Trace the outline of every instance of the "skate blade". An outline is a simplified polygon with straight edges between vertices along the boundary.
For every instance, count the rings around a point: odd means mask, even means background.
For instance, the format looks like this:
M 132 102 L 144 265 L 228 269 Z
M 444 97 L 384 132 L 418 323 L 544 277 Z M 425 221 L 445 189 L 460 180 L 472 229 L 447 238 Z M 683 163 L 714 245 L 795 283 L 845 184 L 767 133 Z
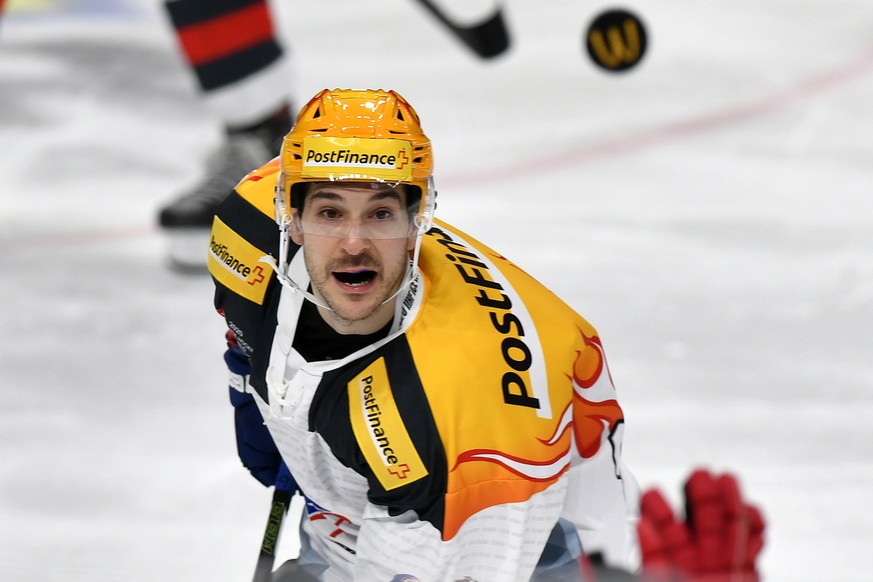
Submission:
M 167 239 L 167 251 L 170 268 L 179 272 L 202 273 L 207 273 L 207 260 L 209 249 L 210 228 L 175 228 L 163 230 Z

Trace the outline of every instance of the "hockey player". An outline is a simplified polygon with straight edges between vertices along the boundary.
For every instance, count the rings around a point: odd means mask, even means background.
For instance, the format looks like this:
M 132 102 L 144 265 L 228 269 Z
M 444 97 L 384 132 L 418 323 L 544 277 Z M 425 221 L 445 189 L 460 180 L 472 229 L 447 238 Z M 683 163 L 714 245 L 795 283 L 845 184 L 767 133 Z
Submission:
M 559 299 L 501 255 L 459 230 L 435 220 L 431 146 L 412 107 L 393 91 L 324 90 L 303 108 L 277 159 L 250 173 L 221 205 L 213 225 L 208 264 L 216 285 L 215 304 L 229 325 L 226 361 L 231 371 L 231 400 L 235 408 L 238 448 L 242 461 L 264 485 L 273 485 L 283 459 L 307 500 L 301 531 L 302 556 L 279 569 L 290 580 L 385 580 L 574 581 L 585 571 L 611 581 L 640 568 L 642 550 L 649 580 L 707 580 L 714 573 L 742 582 L 758 580 L 754 563 L 763 543 L 763 520 L 758 510 L 743 501 L 735 477 L 696 471 L 686 485 L 687 516 L 675 516 L 657 490 L 645 493 L 639 525 L 640 491 L 621 459 L 624 420 L 596 330 Z
M 215 305 L 228 321 L 230 346 L 225 358 L 234 373 L 231 398 L 236 407 L 241 457 L 256 477 L 270 485 L 278 464 L 277 448 L 307 499 L 307 516 L 302 525 L 302 556 L 296 565 L 326 581 L 389 581 L 404 574 L 422 580 L 525 580 L 576 561 L 585 550 L 617 568 L 635 571 L 641 564 L 636 530 L 639 496 L 636 482 L 621 460 L 624 417 L 608 372 L 599 335 L 589 323 L 509 260 L 452 226 L 435 220 L 431 146 L 412 107 L 393 91 L 324 90 L 303 108 L 292 131 L 285 137 L 279 158 L 249 174 L 220 206 L 212 230 L 208 265 L 216 284 Z

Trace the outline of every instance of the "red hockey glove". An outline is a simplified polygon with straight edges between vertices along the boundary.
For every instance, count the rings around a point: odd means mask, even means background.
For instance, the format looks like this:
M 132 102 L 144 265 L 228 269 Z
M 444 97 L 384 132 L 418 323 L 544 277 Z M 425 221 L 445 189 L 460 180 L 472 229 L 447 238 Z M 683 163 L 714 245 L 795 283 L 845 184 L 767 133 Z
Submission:
M 644 579 L 653 582 L 675 581 L 688 582 L 759 582 L 755 561 L 763 546 L 764 521 L 760 511 L 743 500 L 736 477 L 730 474 L 714 475 L 707 470 L 699 469 L 691 474 L 685 485 L 685 520 L 676 517 L 663 495 L 656 489 L 647 490 L 641 498 L 641 518 L 638 526 L 643 562 Z

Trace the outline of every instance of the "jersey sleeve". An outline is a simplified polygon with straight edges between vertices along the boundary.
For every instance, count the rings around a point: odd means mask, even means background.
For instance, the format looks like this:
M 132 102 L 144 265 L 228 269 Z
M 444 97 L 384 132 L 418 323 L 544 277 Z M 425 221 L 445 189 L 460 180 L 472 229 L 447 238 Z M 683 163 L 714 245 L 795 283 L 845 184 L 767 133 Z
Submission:
M 590 337 L 583 334 L 583 346 L 579 350 L 573 370 L 574 405 L 573 418 L 574 443 L 569 473 L 569 487 L 562 517 L 575 524 L 585 554 L 601 554 L 607 565 L 635 572 L 641 564 L 636 526 L 639 518 L 640 491 L 637 481 L 622 459 L 622 450 L 625 422 L 599 336 L 592 330 Z
M 234 423 L 238 456 L 241 462 L 258 481 L 267 487 L 275 485 L 281 461 L 281 456 L 266 426 L 249 387 L 249 382 L 251 367 L 249 360 L 238 344 L 232 331 L 228 331 L 226 335 L 228 346 L 224 357 L 229 373 L 229 398 L 234 410 Z
M 279 291 L 279 285 L 270 265 L 260 260 L 267 256 L 278 257 L 278 228 L 270 212 L 274 182 L 269 164 L 245 178 L 217 209 L 210 236 L 207 265 L 215 285 L 214 306 L 224 317 L 229 330 L 233 333 L 238 351 L 251 367 L 251 389 L 264 396 L 267 390 L 261 380 L 272 340 L 271 329 L 275 328 L 275 305 Z

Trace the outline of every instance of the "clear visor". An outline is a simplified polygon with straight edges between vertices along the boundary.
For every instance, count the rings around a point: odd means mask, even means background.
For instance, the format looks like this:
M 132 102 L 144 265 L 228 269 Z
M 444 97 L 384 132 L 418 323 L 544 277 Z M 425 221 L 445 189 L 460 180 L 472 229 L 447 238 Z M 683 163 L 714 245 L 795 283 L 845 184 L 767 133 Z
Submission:
M 417 217 L 419 204 L 415 203 L 407 209 L 404 195 L 396 190 L 383 188 L 372 193 L 363 194 L 359 192 L 353 195 L 331 192 L 317 192 L 307 195 L 302 213 L 295 213 L 296 226 L 304 235 L 328 237 L 344 239 L 351 238 L 371 240 L 394 239 L 403 239 L 417 234 L 419 230 Z
M 397 184 L 388 187 L 394 193 L 386 195 L 379 193 L 356 200 L 335 192 L 320 196 L 310 191 L 304 198 L 302 211 L 292 209 L 290 204 L 286 205 L 286 200 L 290 200 L 291 188 L 287 187 L 284 175 L 280 174 L 275 196 L 276 220 L 280 230 L 279 257 L 288 257 L 294 229 L 305 236 L 323 236 L 336 238 L 351 237 L 374 239 L 402 239 L 412 236 L 416 236 L 409 267 L 403 282 L 394 294 L 382 303 L 387 303 L 410 286 L 419 275 L 418 262 L 421 244 L 421 235 L 432 225 L 436 194 L 432 178 L 428 178 L 423 206 L 419 199 L 407 208 L 405 196 L 396 190 Z M 308 291 L 305 285 L 298 285 L 290 273 L 290 262 L 286 260 L 276 261 L 272 256 L 266 255 L 259 260 L 272 266 L 281 284 L 300 294 L 313 303 L 328 310 L 333 309 Z M 370 183 L 370 188 L 379 189 L 379 183 Z

